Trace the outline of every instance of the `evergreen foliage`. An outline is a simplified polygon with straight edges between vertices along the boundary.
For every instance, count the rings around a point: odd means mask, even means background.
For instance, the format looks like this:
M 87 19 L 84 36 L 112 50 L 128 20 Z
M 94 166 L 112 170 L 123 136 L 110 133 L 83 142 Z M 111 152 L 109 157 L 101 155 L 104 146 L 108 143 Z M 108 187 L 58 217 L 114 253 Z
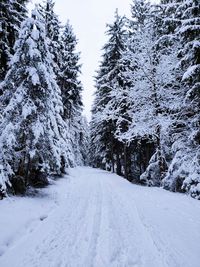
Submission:
M 64 119 L 68 119 L 72 121 L 75 114 L 78 109 L 81 114 L 82 106 L 82 102 L 81 98 L 82 86 L 80 80 L 79 81 L 80 67 L 81 67 L 79 63 L 80 59 L 80 54 L 76 52 L 76 48 L 77 42 L 76 37 L 73 32 L 73 30 L 69 22 L 65 26 L 63 32 L 61 36 L 61 55 L 60 70 L 58 82 L 60 86 L 62 93 L 63 100 L 64 106 Z
M 11 62 L 9 70 L 4 66 L 7 73 L 1 84 L 1 94 L 0 98 L 2 115 L 0 127 L 0 189 L 1 195 L 5 195 L 9 190 L 14 193 L 24 193 L 29 185 L 36 186 L 43 186 L 48 184 L 48 175 L 61 175 L 66 172 L 68 167 L 72 167 L 76 164 L 88 164 L 86 149 L 88 145 L 88 131 L 87 124 L 82 116 L 82 103 L 81 96 L 82 86 L 79 80 L 80 66 L 78 62 L 80 58 L 79 54 L 75 52 L 77 41 L 68 22 L 61 36 L 61 27 L 57 16 L 54 12 L 54 1 L 47 0 L 44 6 L 36 7 L 32 12 L 31 18 L 27 18 L 22 24 L 18 35 L 20 19 L 14 21 L 13 17 L 8 15 L 6 22 L 14 28 L 16 32 L 14 32 L 16 40 L 14 47 L 7 46 L 8 50 L 3 50 L 7 56 L 6 60 Z M 6 2 L 6 0 L 2 11 L 9 12 L 15 7 L 16 14 L 25 14 L 26 8 L 22 9 L 24 1 L 16 1 Z M 11 49 L 16 52 L 12 57 Z M 4 34 L 5 40 L 9 35 Z M 12 40 L 14 44 L 14 36 Z
M 58 17 L 55 12 L 54 10 L 55 2 L 52 0 L 45 0 L 44 5 L 40 5 L 39 11 L 44 19 L 45 25 L 46 36 L 48 40 L 49 49 L 51 54 L 52 54 L 53 60 L 52 62 L 53 66 L 54 73 L 56 74 L 56 80 L 59 72 L 60 56 L 60 51 L 61 47 L 60 38 L 61 24 Z
M 61 175 L 66 173 L 68 167 L 79 165 L 90 165 L 117 173 L 130 181 L 145 184 L 149 186 L 161 186 L 168 190 L 185 192 L 195 198 L 200 200 L 200 33 L 200 4 L 198 0 L 162 0 L 157 5 L 144 0 L 133 0 L 131 7 L 131 19 L 121 17 L 116 10 L 113 23 L 108 25 L 106 33 L 108 39 L 103 48 L 102 59 L 95 78 L 96 86 L 95 98 L 92 109 L 92 117 L 89 128 L 86 119 L 82 116 L 83 106 L 81 93 L 83 88 L 80 78 L 81 71 L 80 54 L 77 50 L 77 39 L 69 22 L 62 26 L 54 9 L 55 1 L 47 0 L 33 10 L 31 18 L 27 18 L 26 0 L 1 0 L 0 7 L 0 107 L 1 112 L 0 133 L 0 197 L 3 198 L 10 191 L 21 194 L 25 192 L 28 186 L 43 186 L 48 184 L 48 175 Z
M 60 38 L 61 49 L 60 52 L 60 59 L 58 81 L 62 94 L 62 99 L 64 108 L 63 119 L 70 125 L 71 140 L 74 151 L 75 156 L 75 160 L 78 165 L 83 163 L 83 155 L 81 154 L 79 141 L 80 139 L 80 133 L 82 130 L 82 119 L 81 115 L 83 107 L 81 96 L 82 90 L 82 85 L 79 78 L 81 65 L 79 64 L 80 58 L 80 53 L 76 52 L 77 39 L 73 32 L 72 27 L 68 21 L 64 28 Z
M 108 42 L 104 47 L 104 52 L 102 62 L 96 78 L 96 88 L 97 88 L 95 102 L 93 108 L 93 115 L 91 125 L 91 137 L 93 156 L 93 161 L 98 162 L 97 166 L 109 169 L 116 170 L 118 174 L 121 174 L 120 152 L 122 144 L 115 138 L 115 134 L 117 127 L 119 114 L 117 113 L 122 111 L 120 107 L 121 103 L 120 94 L 124 95 L 123 89 L 123 85 L 125 81 L 123 75 L 124 69 L 121 60 L 123 52 L 125 49 L 126 30 L 125 29 L 125 18 L 119 16 L 116 10 L 115 17 L 115 22 L 111 25 L 107 25 L 107 34 L 109 38 Z M 119 92 L 119 87 L 122 90 Z
M 200 127 L 199 122 L 200 108 L 199 104 L 200 88 L 199 34 L 200 24 L 199 18 L 200 6 L 197 0 L 163 0 L 158 4 L 152 4 L 144 0 L 134 0 L 131 9 L 132 19 L 128 21 L 126 34 L 118 29 L 119 36 L 117 37 L 118 43 L 123 44 L 114 52 L 116 61 L 112 61 L 106 48 L 113 46 L 112 37 L 104 48 L 103 60 L 98 71 L 95 99 L 92 112 L 91 131 L 91 152 L 93 156 L 90 163 L 94 166 L 112 170 L 132 181 L 153 185 L 162 186 L 168 190 L 187 192 L 193 197 L 200 199 L 200 167 L 199 163 L 200 143 Z M 109 35 L 114 36 L 114 27 L 109 30 Z
M 19 1 L 21 0 L 2 0 L 0 3 L 0 80 L 1 82 L 4 78 L 9 68 L 9 63 L 12 56 L 14 52 L 13 48 L 16 40 L 17 40 L 19 34 L 19 30 L 22 22 L 25 18 L 27 15 L 27 10 L 25 6 L 27 2 L 27 0 Z
M 3 94 L 1 102 L 6 104 L 3 114 L 3 118 L 1 126 L 1 147 L 2 175 L 6 181 L 10 180 L 11 182 L 19 176 L 23 178 L 25 184 L 33 182 L 35 184 L 40 183 L 39 179 L 40 173 L 51 174 L 49 173 L 61 174 L 65 169 L 62 165 L 68 167 L 73 161 L 70 150 L 66 127 L 61 115 L 63 110 L 61 98 L 60 90 L 55 81 L 53 71 L 51 65 L 51 55 L 48 50 L 48 46 L 45 40 L 45 30 L 44 25 L 37 10 L 32 11 L 32 17 L 27 19 L 22 26 L 19 38 L 15 46 L 15 54 L 12 60 L 10 69 L 2 85 Z
M 176 115 L 176 120 L 174 124 L 174 133 L 173 131 L 174 140 L 172 148 L 173 155 L 173 159 L 163 183 L 166 188 L 174 191 L 179 190 L 189 192 L 193 197 L 200 198 L 200 164 L 199 160 L 200 146 L 200 100 L 200 47 L 199 39 L 200 31 L 200 22 L 199 18 L 200 8 L 200 4 L 195 0 L 193 1 L 182 1 L 179 5 L 178 10 L 181 24 L 177 28 L 176 33 L 180 41 L 180 46 L 177 54 L 179 61 L 177 66 L 181 71 L 181 78 L 180 83 L 182 95 L 182 100 L 181 110 Z

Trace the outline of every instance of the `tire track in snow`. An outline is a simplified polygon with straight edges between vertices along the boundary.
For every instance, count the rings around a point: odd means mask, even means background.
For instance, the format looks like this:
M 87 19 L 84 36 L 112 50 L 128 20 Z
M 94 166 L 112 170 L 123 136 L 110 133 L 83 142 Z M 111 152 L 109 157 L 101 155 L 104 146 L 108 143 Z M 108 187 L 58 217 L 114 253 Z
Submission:
M 25 260 L 22 265 L 25 266 L 29 266 L 31 261 L 34 267 L 46 266 L 50 267 L 65 266 L 74 266 L 70 263 L 74 258 L 78 258 L 78 250 L 74 253 L 75 244 L 78 243 L 78 239 L 81 232 L 83 221 L 88 221 L 85 217 L 86 212 L 90 205 L 90 201 L 92 198 L 92 194 L 90 197 L 89 190 L 87 197 L 80 197 L 79 192 L 76 192 L 76 181 L 72 187 L 67 188 L 71 191 L 65 201 L 68 201 L 64 207 L 62 204 L 54 214 L 55 221 L 53 218 L 53 224 L 49 228 L 49 222 L 51 225 L 51 217 L 45 221 L 40 230 L 40 232 L 43 232 L 42 227 L 44 230 L 44 234 L 48 228 L 48 232 L 39 240 L 38 244 L 27 256 Z M 70 255 L 70 262 L 65 256 L 65 254 Z M 72 209 L 72 207 L 76 207 L 76 209 Z M 62 209 L 65 207 L 65 210 Z
M 112 192 L 112 197 L 113 201 L 112 205 L 112 209 L 116 211 L 116 219 L 117 217 L 119 222 L 118 226 L 118 230 L 122 235 L 121 240 L 123 240 L 125 249 L 121 249 L 123 250 L 117 255 L 124 255 L 120 266 L 134 266 L 151 267 L 160 266 L 165 267 L 169 266 L 163 258 L 164 255 L 162 254 L 160 249 L 157 246 L 152 236 L 144 225 L 139 215 L 136 204 L 124 193 L 126 192 L 121 193 L 119 189 L 118 191 Z M 114 187 L 113 186 L 113 180 L 109 180 L 110 188 Z M 117 205 L 118 207 L 118 211 L 116 210 Z M 120 210 L 121 216 L 118 212 Z M 127 181 L 121 181 L 127 183 Z
M 71 178 L 69 183 L 61 183 L 67 187 L 61 190 L 61 194 L 58 198 L 58 204 L 55 210 L 44 220 L 40 221 L 40 225 L 27 236 L 26 235 L 10 249 L 0 259 L 0 266 L 7 267 L 100 267 L 180 267 L 184 266 L 183 259 L 189 264 L 191 259 L 186 260 L 187 255 L 191 255 L 198 256 L 196 251 L 193 253 L 190 248 L 190 252 L 181 258 L 181 249 L 189 247 L 186 245 L 179 245 L 174 248 L 170 248 L 170 243 L 175 244 L 172 239 L 167 237 L 165 233 L 166 228 L 170 234 L 172 229 L 168 227 L 162 219 L 157 222 L 157 218 L 159 219 L 159 213 L 164 215 L 164 209 L 170 207 L 169 203 L 163 204 L 172 196 L 168 193 L 161 193 L 149 191 L 150 198 L 144 195 L 147 189 L 133 186 L 129 183 L 116 175 L 99 170 L 88 168 L 77 168 L 71 171 Z M 161 194 L 165 198 L 158 208 L 158 216 L 153 205 L 156 205 L 157 195 L 161 201 Z M 172 223 L 180 224 L 180 218 L 177 220 L 176 212 L 171 213 Z M 198 229 L 198 222 L 192 225 Z M 188 264 L 189 267 L 198 266 L 198 262 L 197 265 Z M 160 221 L 163 227 L 157 226 Z M 150 201 L 149 205 L 145 205 L 148 200 Z M 198 235 L 192 237 L 197 240 Z M 184 214 L 181 219 L 187 217 Z M 141 200 L 143 205 L 139 205 Z M 141 207 L 146 209 L 141 211 Z M 189 234 L 183 236 L 189 237 Z
M 91 234 L 89 238 L 90 239 L 89 243 L 88 254 L 84 263 L 84 266 L 93 267 L 94 265 L 94 261 L 97 254 L 98 238 L 99 240 L 100 232 L 100 228 L 102 217 L 102 200 L 103 194 L 101 181 L 98 181 L 99 184 L 97 192 L 95 194 L 95 200 L 93 204 L 92 203 L 93 209 L 93 213 L 89 215 L 93 215 L 94 216 L 93 219 L 90 217 L 93 221 L 92 227 L 91 230 Z
M 170 259 L 168 254 L 167 256 L 165 252 L 166 252 L 167 250 L 169 255 L 170 247 L 168 243 L 167 245 L 165 240 L 165 244 L 161 239 L 159 241 L 154 239 L 156 235 L 152 233 L 155 231 L 153 230 L 152 226 L 150 226 L 146 221 L 145 223 L 145 218 L 141 215 L 136 204 L 134 200 L 133 201 L 134 205 L 137 212 L 137 216 L 139 217 L 141 223 L 146 230 L 147 232 L 158 252 L 158 255 L 162 258 L 165 263 L 165 266 L 169 266 L 180 267 L 179 262 L 178 264 L 173 254 L 170 254 Z M 176 250 L 175 247 L 174 250 Z M 158 239 L 158 237 L 156 238 Z M 164 246 L 164 250 L 163 248 Z

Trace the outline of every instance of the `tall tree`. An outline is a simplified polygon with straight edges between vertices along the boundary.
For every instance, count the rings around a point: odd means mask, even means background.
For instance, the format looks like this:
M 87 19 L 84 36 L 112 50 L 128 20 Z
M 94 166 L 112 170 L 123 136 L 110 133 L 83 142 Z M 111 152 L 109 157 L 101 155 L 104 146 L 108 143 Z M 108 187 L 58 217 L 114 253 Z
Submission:
M 18 177 L 25 186 L 30 183 L 35 185 L 40 184 L 46 174 L 54 173 L 59 174 L 65 171 L 65 168 L 73 164 L 73 156 L 67 131 L 67 126 L 62 118 L 63 107 L 62 103 L 60 90 L 56 82 L 52 67 L 52 58 L 46 40 L 45 26 L 41 17 L 36 8 L 32 13 L 32 17 L 27 19 L 22 25 L 19 38 L 15 46 L 15 54 L 12 60 L 11 68 L 8 73 L 5 80 L 2 85 L 3 94 L 1 98 L 2 102 L 5 106 L 3 114 L 3 120 L 0 127 L 1 152 L 0 156 L 1 166 L 2 187 L 9 183 L 16 189 L 15 184 L 19 185 Z
M 73 120 L 73 117 L 77 111 L 78 112 L 81 113 L 82 109 L 82 98 L 81 100 L 82 85 L 79 79 L 80 71 L 81 66 L 79 62 L 80 60 L 80 53 L 76 52 L 77 41 L 76 37 L 73 32 L 72 26 L 68 22 L 65 26 L 60 40 L 61 44 L 61 49 L 60 51 L 61 59 L 59 67 L 60 67 L 59 78 L 58 83 L 61 89 L 64 107 L 64 113 L 63 118 L 66 119 Z
M 4 78 L 9 68 L 9 63 L 12 56 L 14 52 L 13 48 L 16 40 L 17 40 L 21 23 L 26 18 L 27 14 L 27 10 L 25 6 L 27 2 L 27 0 L 2 0 L 0 3 L 0 19 L 1 17 L 0 24 L 0 80 L 1 82 Z
M 159 108 L 160 105 L 158 87 L 156 81 L 156 53 L 154 48 L 156 39 L 154 32 L 154 21 L 151 12 L 151 3 L 141 0 L 134 1 L 131 9 L 132 13 L 132 20 L 130 24 L 131 35 L 129 37 L 127 49 L 124 56 L 130 60 L 129 76 L 132 81 L 129 91 L 130 105 L 128 109 L 129 117 L 133 119 L 129 126 L 124 133 L 122 137 L 126 139 L 126 142 L 135 144 L 133 150 L 135 154 L 133 162 L 133 168 L 138 169 L 137 173 L 135 172 L 134 176 L 138 178 L 145 170 L 147 168 L 154 146 L 156 149 L 153 160 L 154 162 L 154 175 L 150 177 L 147 173 L 142 175 L 141 179 L 146 182 L 155 184 L 159 183 L 160 175 L 161 156 L 160 139 Z M 144 175 L 149 177 L 144 178 Z
M 180 106 L 181 99 L 178 99 L 180 95 L 180 86 L 178 86 L 177 72 L 174 70 L 177 63 L 177 57 L 173 55 L 177 49 L 177 43 L 174 34 L 175 29 L 174 22 L 168 9 L 162 6 L 155 6 L 143 0 L 133 1 L 132 10 L 133 17 L 131 25 L 132 34 L 128 53 L 134 67 L 132 75 L 133 82 L 133 86 L 130 94 L 132 98 L 132 103 L 131 110 L 133 121 L 128 130 L 126 136 L 130 141 L 136 140 L 138 144 L 136 148 L 137 152 L 135 166 L 140 165 L 139 170 L 141 181 L 151 185 L 160 185 L 162 179 L 165 175 L 168 163 L 171 159 L 169 157 L 169 146 L 171 145 L 166 137 L 166 132 L 169 126 L 173 121 L 171 114 L 174 114 Z M 168 13 L 166 18 L 165 9 Z M 153 149 L 155 151 L 152 156 Z
M 61 25 L 58 16 L 54 11 L 55 7 L 55 1 L 53 0 L 45 0 L 44 5 L 40 5 L 39 11 L 40 11 L 45 22 L 45 24 L 46 36 L 48 40 L 49 49 L 52 55 L 53 59 L 52 63 L 54 72 L 56 75 L 56 80 L 58 77 L 59 68 L 60 60 L 60 48 L 61 50 L 60 43 L 60 37 Z
M 76 37 L 73 32 L 72 26 L 67 22 L 62 33 L 60 40 L 60 57 L 59 68 L 58 83 L 60 87 L 62 95 L 62 99 L 64 108 L 63 119 L 68 123 L 70 128 L 71 140 L 73 147 L 77 164 L 82 164 L 82 156 L 80 151 L 79 140 L 80 136 L 79 135 L 82 125 L 81 121 L 82 121 L 81 115 L 83 107 L 82 98 L 81 94 L 83 88 L 80 80 L 81 66 L 79 62 L 80 60 L 80 53 L 76 52 L 77 45 L 77 41 Z
M 82 98 L 81 100 L 82 85 L 79 79 L 80 70 L 80 66 L 79 62 L 80 58 L 80 53 L 76 52 L 77 41 L 76 37 L 73 32 L 72 26 L 68 22 L 62 30 L 60 24 L 58 17 L 55 13 L 54 9 L 55 1 L 51 0 L 46 0 L 45 5 L 40 7 L 40 11 L 42 14 L 45 21 L 46 34 L 49 43 L 50 51 L 53 57 L 53 68 L 56 75 L 56 79 L 59 86 L 61 90 L 62 98 L 64 109 L 63 118 L 69 126 L 72 146 L 74 151 L 76 162 L 78 164 L 82 164 L 82 156 L 80 151 L 79 142 L 79 133 L 81 130 L 81 121 L 80 119 L 82 111 Z
M 199 2 L 194 0 L 188 1 L 182 0 L 177 11 L 181 16 L 181 25 L 176 29 L 177 35 L 180 41 L 181 47 L 178 54 L 180 60 L 178 66 L 182 73 L 182 79 L 180 84 L 182 89 L 184 100 L 182 103 L 182 110 L 176 115 L 180 125 L 178 133 L 175 130 L 176 136 L 173 145 L 173 159 L 171 163 L 166 177 L 163 182 L 165 187 L 173 191 L 180 190 L 187 192 L 196 198 L 200 198 L 200 193 L 199 186 L 200 182 L 199 175 L 200 166 L 199 162 L 200 140 L 199 121 L 200 105 L 199 107 L 200 99 L 200 45 L 199 41 L 200 27 L 199 12 L 200 14 L 200 6 Z
M 95 153 L 93 160 L 94 165 L 98 166 L 99 165 L 111 169 L 119 174 L 122 174 L 122 169 L 120 157 L 121 157 L 121 147 L 120 143 L 115 136 L 117 116 L 115 116 L 113 109 L 119 109 L 120 103 L 117 102 L 120 98 L 114 98 L 115 94 L 122 94 L 124 83 L 123 75 L 121 75 L 123 68 L 120 63 L 120 59 L 122 58 L 122 54 L 125 49 L 125 39 L 126 35 L 125 24 L 125 18 L 119 16 L 117 10 L 115 14 L 115 19 L 113 24 L 108 25 L 107 35 L 109 39 L 107 43 L 103 48 L 104 52 L 103 57 L 96 79 L 96 98 L 93 106 L 92 113 L 91 131 L 92 149 Z

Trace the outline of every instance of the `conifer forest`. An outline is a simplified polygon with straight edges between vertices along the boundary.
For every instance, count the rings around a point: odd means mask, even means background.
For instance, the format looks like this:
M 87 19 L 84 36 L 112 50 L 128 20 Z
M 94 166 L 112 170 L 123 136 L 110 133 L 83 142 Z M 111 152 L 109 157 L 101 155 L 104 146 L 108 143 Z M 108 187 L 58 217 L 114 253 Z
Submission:
M 29 17 L 26 7 L 27 1 L 3 0 L 0 5 L 1 28 L 0 53 L 0 72 L 1 86 L 0 91 L 1 113 L 0 140 L 0 177 L 1 195 L 5 195 L 6 191 L 23 194 L 28 186 L 45 186 L 48 182 L 48 175 L 55 175 L 59 176 L 65 173 L 68 167 L 87 164 L 87 156 L 86 152 L 89 132 L 85 118 L 81 116 L 83 107 L 81 96 L 82 86 L 79 76 L 80 70 L 79 60 L 80 56 L 76 51 L 77 39 L 69 22 L 62 26 L 54 10 L 54 1 L 49 0 L 35 8 Z
M 48 183 L 48 176 L 65 174 L 69 167 L 88 165 L 114 172 L 132 182 L 150 186 L 160 186 L 172 191 L 185 192 L 195 198 L 200 199 L 200 33 L 200 8 L 198 0 L 161 0 L 158 5 L 142 0 L 133 0 L 131 7 L 131 18 L 121 17 L 116 9 L 113 24 L 108 24 L 106 34 L 108 39 L 102 50 L 102 58 L 95 77 L 95 97 L 92 109 L 92 118 L 89 126 L 82 114 L 83 106 L 81 93 L 83 88 L 80 78 L 81 67 L 80 62 L 80 53 L 76 51 L 77 40 L 69 21 L 63 26 L 54 10 L 54 0 L 49 0 L 36 6 L 29 16 L 26 5 L 28 1 L 12 0 L 2 0 L 0 5 L 1 29 L 0 50 L 0 103 L 1 113 L 0 136 L 0 184 L 1 196 L 11 193 L 25 193 L 27 186 L 42 186 Z
M 108 42 L 104 45 L 102 60 L 96 76 L 96 88 L 95 99 L 92 110 L 91 131 L 91 144 L 90 149 L 92 156 L 91 165 L 112 171 L 132 182 L 140 183 L 150 186 L 160 186 L 172 191 L 185 192 L 195 198 L 200 199 L 200 3 L 196 0 L 161 0 L 159 4 L 155 5 L 142 0 L 134 0 L 131 9 L 132 18 L 128 19 L 115 13 L 115 22 L 107 27 Z
M 84 0 L 0 0 L 0 267 L 200 267 L 200 69 L 200 0 Z M 122 11 L 128 3 L 129 13 L 122 15 Z M 95 65 L 94 74 L 91 71 Z M 101 32 L 102 21 L 104 26 Z

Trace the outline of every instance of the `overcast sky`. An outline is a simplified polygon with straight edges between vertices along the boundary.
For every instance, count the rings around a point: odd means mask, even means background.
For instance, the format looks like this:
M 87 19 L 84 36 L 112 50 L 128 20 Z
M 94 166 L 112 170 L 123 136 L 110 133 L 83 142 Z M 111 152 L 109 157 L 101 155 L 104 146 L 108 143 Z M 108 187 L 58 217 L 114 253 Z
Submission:
M 74 31 L 79 41 L 78 50 L 81 51 L 82 74 L 81 79 L 84 87 L 83 98 L 85 108 L 84 113 L 90 120 L 90 112 L 93 99 L 94 87 L 94 80 L 95 70 L 97 70 L 102 52 L 101 53 L 101 49 L 106 41 L 105 33 L 106 27 L 106 23 L 109 23 L 113 21 L 114 13 L 117 7 L 120 15 L 130 14 L 130 8 L 131 0 L 55 0 L 55 12 L 59 15 L 60 19 L 63 24 L 69 19 L 74 29 Z M 34 0 L 30 1 L 34 4 L 34 3 L 41 2 L 41 0 Z M 30 4 L 30 8 L 32 7 Z

